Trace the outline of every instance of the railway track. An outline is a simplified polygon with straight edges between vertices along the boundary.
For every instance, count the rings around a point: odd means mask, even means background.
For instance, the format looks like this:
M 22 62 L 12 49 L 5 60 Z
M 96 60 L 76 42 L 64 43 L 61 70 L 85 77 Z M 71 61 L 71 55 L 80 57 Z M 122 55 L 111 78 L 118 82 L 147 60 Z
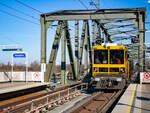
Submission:
M 122 94 L 123 90 L 117 90 L 119 91 L 115 90 L 117 91 L 113 91 L 103 92 L 105 91 L 95 93 L 94 95 L 87 99 L 82 101 L 81 102 L 77 104 L 73 107 L 67 110 L 66 113 L 104 113 L 108 112 L 108 111 L 110 108 L 121 94 Z
M 66 102 L 79 95 L 82 90 L 86 90 L 85 89 L 87 85 L 83 83 L 76 83 L 78 84 L 74 84 L 58 88 L 56 90 L 48 92 L 43 90 L 44 91 L 40 91 L 25 95 L 24 95 L 17 97 L 6 100 L 0 101 L 0 113 L 9 113 L 7 112 L 16 113 L 24 113 L 39 112 L 46 111 L 54 108 L 61 104 L 65 103 Z

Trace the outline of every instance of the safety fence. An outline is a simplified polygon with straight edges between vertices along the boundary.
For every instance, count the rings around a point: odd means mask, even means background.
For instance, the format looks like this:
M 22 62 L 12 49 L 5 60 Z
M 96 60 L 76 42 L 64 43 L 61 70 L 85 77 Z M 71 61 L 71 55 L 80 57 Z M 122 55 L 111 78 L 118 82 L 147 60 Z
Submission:
M 82 84 L 77 85 L 66 89 L 60 90 L 60 91 L 45 95 L 45 96 L 35 99 L 29 101 L 16 105 L 13 106 L 8 108 L 3 109 L 2 113 L 17 113 L 15 112 L 20 113 L 33 113 L 37 112 L 35 113 L 41 112 L 48 111 L 55 108 L 56 107 L 63 104 L 80 95 L 82 91 L 87 89 L 87 84 L 82 83 Z
M 44 74 L 41 72 L 12 72 L 14 73 L 10 72 L 0 72 L 0 82 L 7 82 L 12 81 L 10 82 L 15 81 L 33 81 L 44 82 Z

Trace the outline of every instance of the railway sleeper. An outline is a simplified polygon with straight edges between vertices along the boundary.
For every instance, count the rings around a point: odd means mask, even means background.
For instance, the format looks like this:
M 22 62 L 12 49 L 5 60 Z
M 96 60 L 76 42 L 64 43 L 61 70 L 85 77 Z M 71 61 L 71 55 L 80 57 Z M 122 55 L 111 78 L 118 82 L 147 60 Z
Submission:
M 71 93 L 71 94 L 61 98 L 58 100 L 51 102 L 50 103 L 45 105 L 46 106 L 41 105 L 37 106 L 37 107 L 36 109 L 34 105 L 34 110 L 31 111 L 35 111 L 32 113 L 46 113 L 44 112 L 49 111 L 57 107 L 58 106 L 63 104 L 69 101 L 70 101 L 77 96 L 81 95 L 80 94 L 80 91 L 75 91 L 77 92 Z M 41 106 L 43 107 L 40 107 Z

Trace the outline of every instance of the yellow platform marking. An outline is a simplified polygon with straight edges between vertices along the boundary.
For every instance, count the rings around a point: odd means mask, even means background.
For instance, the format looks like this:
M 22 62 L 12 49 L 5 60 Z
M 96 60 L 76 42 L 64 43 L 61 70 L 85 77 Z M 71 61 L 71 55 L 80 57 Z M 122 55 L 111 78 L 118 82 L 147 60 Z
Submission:
M 135 94 L 137 84 L 135 84 L 134 87 L 130 101 L 130 103 L 128 107 L 128 109 L 126 113 L 130 113 L 132 106 Z

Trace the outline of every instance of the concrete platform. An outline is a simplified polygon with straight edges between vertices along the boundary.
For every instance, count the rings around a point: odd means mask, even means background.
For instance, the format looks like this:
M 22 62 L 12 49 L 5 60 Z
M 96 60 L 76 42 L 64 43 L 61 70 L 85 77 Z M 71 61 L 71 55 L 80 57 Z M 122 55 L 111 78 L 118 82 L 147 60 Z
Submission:
M 6 83 L 0 83 L 0 95 L 7 93 L 16 92 L 22 90 L 33 88 L 45 86 L 49 85 L 49 83 L 45 83 L 35 82 L 10 82 Z
M 130 84 L 129 86 L 119 101 L 116 106 L 113 110 L 112 113 L 150 113 L 150 84 Z

